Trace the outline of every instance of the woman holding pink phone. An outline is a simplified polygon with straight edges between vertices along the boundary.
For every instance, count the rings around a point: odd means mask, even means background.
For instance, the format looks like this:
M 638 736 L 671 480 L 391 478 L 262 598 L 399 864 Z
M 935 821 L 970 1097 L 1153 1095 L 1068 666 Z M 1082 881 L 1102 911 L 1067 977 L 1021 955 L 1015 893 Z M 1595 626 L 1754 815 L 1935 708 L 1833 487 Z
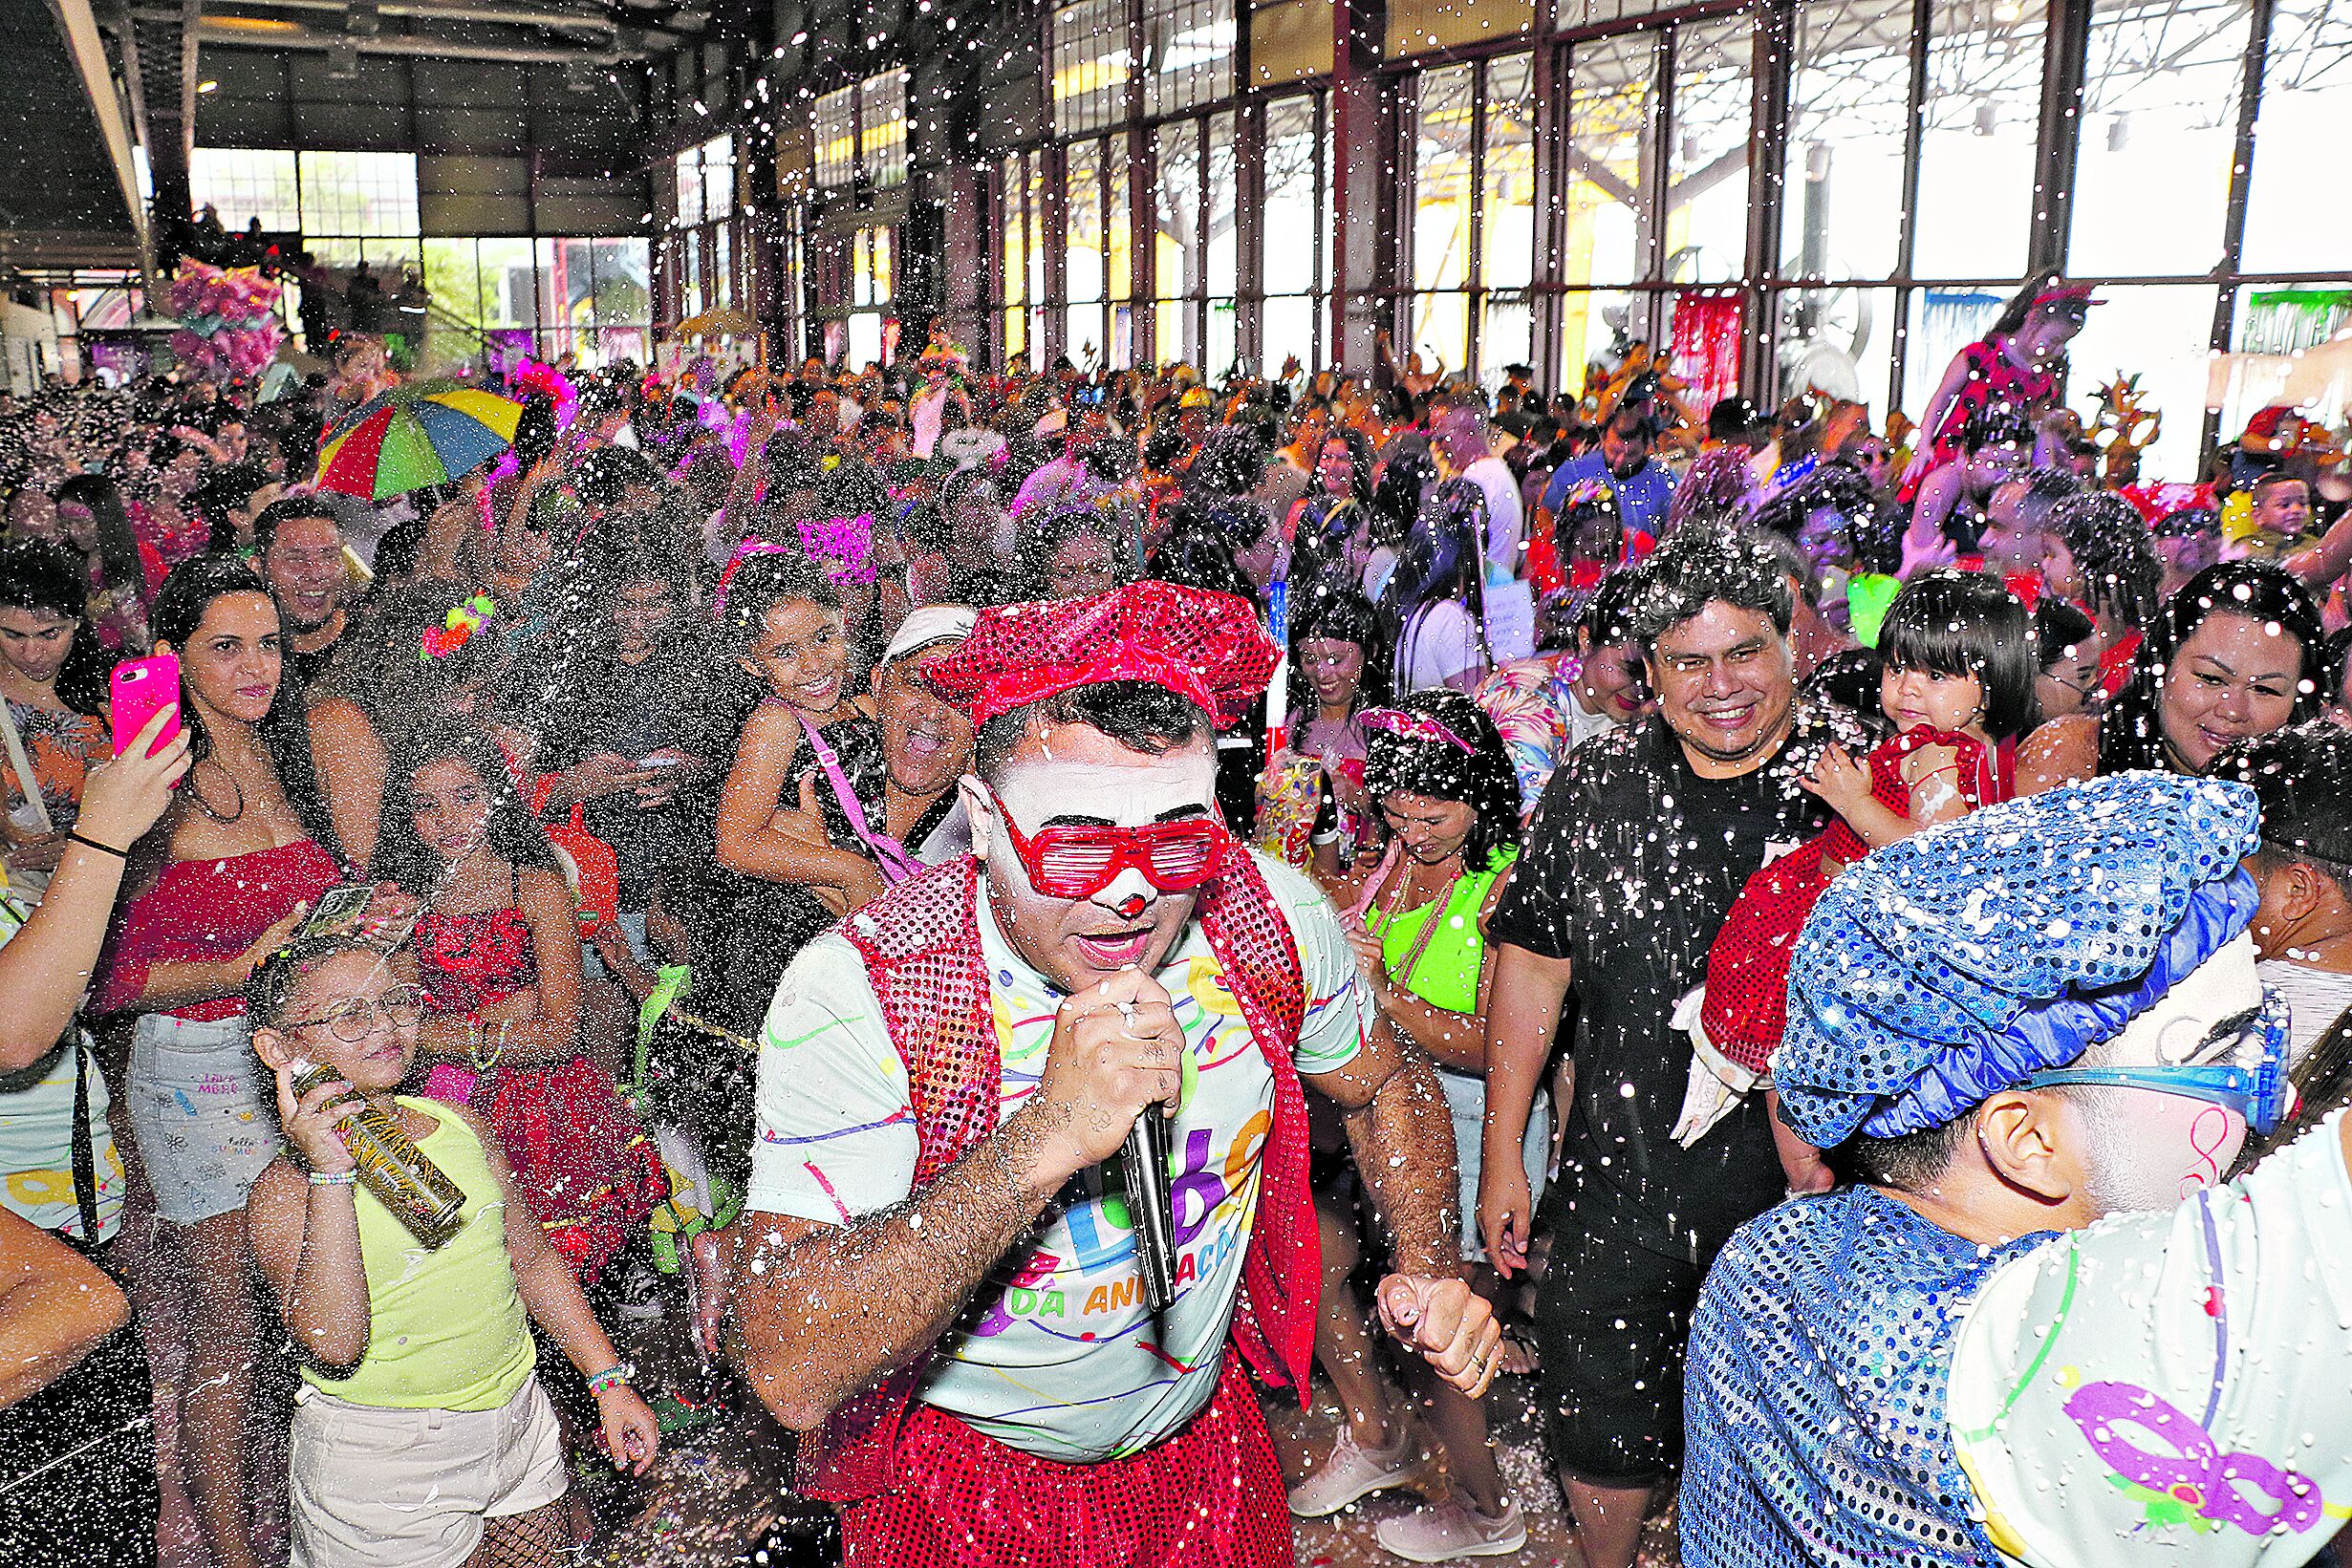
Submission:
M 187 1341 L 177 1439 L 198 1521 L 221 1568 L 255 1568 L 245 1428 L 259 1337 L 241 1219 L 248 1188 L 278 1151 L 272 1090 L 248 1048 L 242 988 L 260 960 L 286 941 L 323 892 L 352 878 L 297 699 L 279 700 L 283 643 L 278 611 L 266 587 L 236 558 L 202 555 L 176 568 L 158 595 L 153 615 L 159 662 L 125 668 L 116 685 L 119 745 L 129 719 L 177 698 L 194 760 L 170 809 L 137 848 L 98 1008 L 137 1013 L 127 1089 L 128 1113 L 167 1240 L 183 1249 L 195 1288 L 183 1312 L 150 1316 L 150 1324 L 179 1321 Z

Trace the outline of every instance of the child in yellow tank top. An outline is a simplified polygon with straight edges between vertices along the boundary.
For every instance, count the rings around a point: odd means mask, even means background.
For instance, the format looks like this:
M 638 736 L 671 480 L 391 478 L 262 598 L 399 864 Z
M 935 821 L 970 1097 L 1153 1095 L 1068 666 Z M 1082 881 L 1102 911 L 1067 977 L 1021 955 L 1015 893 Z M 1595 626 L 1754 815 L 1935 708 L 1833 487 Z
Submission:
M 290 1148 L 255 1181 L 247 1209 L 250 1245 L 306 1363 L 292 1442 L 293 1565 L 344 1563 L 458 1568 L 486 1540 L 500 1562 L 554 1564 L 571 1559 L 563 1456 L 552 1411 L 537 1384 L 526 1312 L 557 1342 L 595 1391 L 604 1442 L 615 1464 L 642 1474 L 657 1450 L 657 1423 L 565 1264 L 519 1197 L 493 1141 L 459 1107 L 394 1095 L 414 1061 L 421 1001 L 404 954 L 388 956 L 353 935 L 299 941 L 260 963 L 247 990 L 254 1050 L 276 1076 L 279 1118 Z M 386 1114 L 464 1195 L 462 1226 L 438 1247 L 427 1248 L 356 1177 L 356 1161 L 334 1126 L 361 1100 Z M 334 1076 L 295 1095 L 296 1062 L 326 1066 Z

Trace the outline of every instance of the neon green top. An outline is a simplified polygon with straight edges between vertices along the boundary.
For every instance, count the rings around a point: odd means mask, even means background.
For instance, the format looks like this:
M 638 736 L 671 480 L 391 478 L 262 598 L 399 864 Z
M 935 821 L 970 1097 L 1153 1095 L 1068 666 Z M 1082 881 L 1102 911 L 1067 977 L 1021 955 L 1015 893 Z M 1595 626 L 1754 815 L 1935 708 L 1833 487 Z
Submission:
M 361 1184 L 354 1192 L 371 1310 L 370 1339 L 360 1363 L 348 1377 L 336 1378 L 305 1365 L 304 1380 L 338 1399 L 371 1407 L 480 1411 L 501 1408 L 516 1395 L 534 1369 L 535 1352 L 514 1278 L 505 1233 L 505 1201 L 474 1131 L 445 1105 L 401 1096 L 396 1103 L 433 1117 L 438 1125 L 416 1144 L 466 1195 L 465 1222 L 459 1234 L 438 1251 L 429 1251 Z
M 1478 915 L 1495 883 L 1518 858 L 1518 848 L 1508 847 L 1492 869 L 1456 879 L 1441 908 L 1433 902 L 1385 917 L 1374 908 L 1372 928 L 1381 938 L 1383 959 L 1398 986 L 1437 1009 L 1466 1014 L 1476 1012 L 1484 941 L 1478 926 Z M 1408 974 L 1405 967 L 1433 911 L 1442 922 Z

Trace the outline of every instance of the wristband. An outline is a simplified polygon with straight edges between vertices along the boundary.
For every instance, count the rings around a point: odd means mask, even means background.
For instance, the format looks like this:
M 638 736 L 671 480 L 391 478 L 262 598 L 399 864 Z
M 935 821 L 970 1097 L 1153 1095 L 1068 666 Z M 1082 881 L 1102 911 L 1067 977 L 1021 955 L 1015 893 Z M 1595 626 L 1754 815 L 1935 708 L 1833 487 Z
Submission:
M 70 842 L 107 855 L 127 861 L 129 850 L 103 843 L 84 835 L 77 830 L 69 830 L 66 836 Z
M 354 1170 L 338 1172 L 309 1171 L 306 1178 L 313 1187 L 338 1187 L 355 1185 L 357 1180 L 357 1171 Z
M 600 1395 L 610 1389 L 631 1384 L 637 1372 L 633 1363 L 624 1361 L 587 1378 L 587 1385 L 592 1395 Z

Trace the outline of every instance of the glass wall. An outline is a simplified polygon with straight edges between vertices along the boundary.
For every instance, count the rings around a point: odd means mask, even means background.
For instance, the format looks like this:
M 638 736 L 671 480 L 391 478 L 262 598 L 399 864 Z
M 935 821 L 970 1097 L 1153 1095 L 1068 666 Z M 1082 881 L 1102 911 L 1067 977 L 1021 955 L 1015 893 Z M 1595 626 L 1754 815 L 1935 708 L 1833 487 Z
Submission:
M 1327 103 L 1322 93 L 1276 98 L 1265 107 L 1262 137 L 1259 286 L 1262 292 L 1259 362 L 1265 370 L 1278 373 L 1289 358 L 1310 368 L 1327 361 L 1331 227 L 1331 166 Z
M 1525 360 L 1530 351 L 1532 316 L 1529 301 L 1536 242 L 1535 101 L 1531 54 L 1519 54 L 1425 70 L 1419 75 L 1413 109 L 1413 175 L 1408 270 L 1412 290 L 1401 351 L 1419 354 L 1425 371 L 1467 369 L 1490 382 L 1500 381 L 1502 365 Z
M 652 301 L 649 242 L 643 239 L 429 237 L 422 241 L 423 273 L 438 311 L 427 336 L 428 354 L 463 360 L 493 333 L 529 333 L 534 352 L 547 359 L 572 353 L 591 367 L 625 358 L 648 363 Z
M 1650 0 L 1583 0 L 1556 11 L 1564 36 L 1388 62 L 1379 87 L 1395 109 L 1379 160 L 1401 188 L 1359 203 L 1383 209 L 1374 273 L 1347 280 L 1391 324 L 1399 351 L 1488 379 L 1523 359 L 1545 385 L 1569 387 L 1648 342 L 1692 385 L 1694 408 L 1736 387 L 1767 402 L 1809 388 L 1917 413 L 1954 352 L 1978 335 L 2032 267 L 2052 266 L 2100 288 L 2103 303 L 2075 347 L 2069 401 L 2079 408 L 2118 370 L 2137 372 L 2169 415 L 2153 467 L 2174 478 L 2194 472 L 2210 384 L 2226 435 L 2260 384 L 2300 385 L 2283 365 L 2310 333 L 2349 313 L 2352 205 L 2332 199 L 2310 161 L 2352 123 L 2352 11 L 2338 0 L 2090 0 L 2072 61 L 2055 59 L 2049 0 L 1796 0 L 1731 14 L 1660 16 Z M 1334 129 L 1326 93 L 1312 82 L 1238 97 L 1233 0 L 1079 0 L 1044 22 L 1056 148 L 1001 159 L 991 180 L 1004 227 L 994 252 L 1000 347 L 1015 360 L 1097 347 L 1110 362 L 1326 364 L 1334 356 Z M 2237 129 L 2252 116 L 2253 155 L 2240 160 Z M 2051 90 L 2080 71 L 2080 98 Z M 1051 266 L 1046 234 L 1067 238 Z
M 861 178 L 876 188 L 903 183 L 906 176 L 906 123 L 905 75 L 892 70 L 818 97 L 810 112 L 814 141 L 813 169 L 815 183 L 821 189 L 852 186 Z

